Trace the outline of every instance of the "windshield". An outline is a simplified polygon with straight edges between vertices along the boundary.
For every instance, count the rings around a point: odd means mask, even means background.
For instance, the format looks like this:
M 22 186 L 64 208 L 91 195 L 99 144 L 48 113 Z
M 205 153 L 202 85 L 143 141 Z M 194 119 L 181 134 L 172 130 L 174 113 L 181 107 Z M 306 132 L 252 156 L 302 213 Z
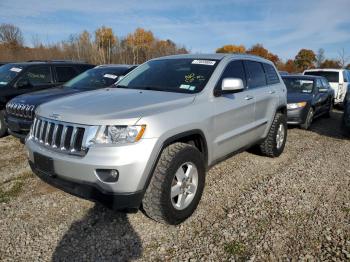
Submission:
M 305 72 L 304 75 L 310 75 L 321 76 L 325 77 L 328 81 L 329 82 L 339 82 L 339 72 L 333 71 L 307 71 L 309 72 Z
M 288 93 L 289 92 L 300 93 L 312 93 L 313 89 L 313 80 L 300 79 L 296 78 L 283 78 L 283 80 L 287 88 Z
M 6 85 L 10 82 L 22 71 L 23 67 L 17 65 L 9 64 L 5 64 L 7 65 L 0 66 L 0 86 L 2 86 Z
M 118 76 L 123 75 L 127 72 L 127 68 L 95 68 L 86 71 L 80 74 L 66 83 L 65 82 L 64 87 L 76 89 L 94 89 L 107 87 L 112 85 L 118 80 Z
M 120 81 L 116 87 L 124 88 L 137 89 L 151 90 L 182 93 L 198 93 L 203 89 L 211 76 L 219 61 L 217 60 L 205 60 L 191 59 L 185 58 L 187 59 L 166 59 L 150 61 L 140 66 L 131 72 L 130 74 Z

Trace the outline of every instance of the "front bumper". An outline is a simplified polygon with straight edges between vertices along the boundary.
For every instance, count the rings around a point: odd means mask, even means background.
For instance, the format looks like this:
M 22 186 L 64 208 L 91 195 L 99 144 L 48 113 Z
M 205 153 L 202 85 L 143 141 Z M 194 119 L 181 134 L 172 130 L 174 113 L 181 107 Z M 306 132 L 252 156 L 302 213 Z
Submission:
M 158 139 L 154 138 L 150 139 L 143 139 L 136 143 L 122 146 L 92 146 L 84 157 L 70 155 L 54 151 L 41 145 L 29 138 L 26 142 L 26 146 L 28 151 L 29 162 L 31 163 L 34 173 L 39 173 L 34 162 L 34 153 L 38 153 L 53 160 L 54 174 L 48 174 L 54 176 L 58 180 L 67 181 L 79 185 L 90 185 L 102 194 L 120 194 L 127 195 L 144 190 L 147 181 L 155 160 L 157 159 L 158 149 Z M 117 181 L 112 183 L 103 181 L 98 177 L 96 169 L 116 169 L 119 173 L 119 177 Z
M 307 113 L 308 112 L 306 107 L 302 108 L 294 109 L 288 109 L 287 114 L 287 123 L 293 125 L 298 125 L 302 124 L 306 121 Z
M 29 132 L 32 124 L 33 122 L 33 120 L 29 119 L 24 119 L 6 115 L 6 122 L 8 129 L 9 133 L 15 137 L 21 139 L 25 139 Z
M 49 184 L 68 193 L 88 200 L 101 202 L 106 206 L 112 209 L 117 210 L 136 211 L 140 206 L 143 196 L 143 191 L 135 192 L 134 193 L 116 194 L 104 191 L 92 184 L 80 182 L 80 183 L 73 182 L 56 176 L 55 175 L 51 176 L 42 172 L 36 168 L 33 162 L 29 161 L 31 167 L 33 171 L 40 179 Z

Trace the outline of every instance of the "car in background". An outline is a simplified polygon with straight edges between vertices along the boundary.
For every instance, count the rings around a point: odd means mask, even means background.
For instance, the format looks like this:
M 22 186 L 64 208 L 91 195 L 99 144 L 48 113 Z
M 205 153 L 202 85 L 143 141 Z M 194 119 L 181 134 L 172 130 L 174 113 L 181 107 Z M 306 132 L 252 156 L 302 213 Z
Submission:
M 343 121 L 343 125 L 346 131 L 347 131 L 347 135 L 350 135 L 350 88 L 349 86 L 347 93 L 347 94 L 344 101 L 344 108 Z
M 61 85 L 79 74 L 95 66 L 83 62 L 63 61 L 54 60 L 52 61 L 35 61 L 11 63 L 0 66 L 0 137 L 4 136 L 7 132 L 7 126 L 5 120 L 5 108 L 8 101 L 19 95 L 39 90 L 52 88 Z
M 304 75 L 312 75 L 321 76 L 325 77 L 328 81 L 332 89 L 334 89 L 335 93 L 335 101 L 334 99 L 335 104 L 342 106 L 348 89 L 350 78 L 350 74 L 349 70 L 343 69 L 308 69 L 303 72 Z
M 288 75 L 290 74 L 286 71 L 279 71 L 279 73 L 282 77 L 284 75 Z
M 309 129 L 314 118 L 324 115 L 329 117 L 333 107 L 334 95 L 334 91 L 330 86 L 326 78 L 319 76 L 287 75 L 289 76 L 281 76 L 287 88 L 287 123 L 293 125 L 298 125 L 305 130 Z
M 42 104 L 61 97 L 83 92 L 107 87 L 117 82 L 120 78 L 128 73 L 137 66 L 131 65 L 115 65 L 112 64 L 108 65 L 100 65 L 88 70 L 84 72 L 62 85 L 53 89 L 47 89 L 18 96 L 11 100 L 6 106 L 6 121 L 8 126 L 8 130 L 10 134 L 18 138 L 23 142 L 29 131 L 35 115 L 34 112 L 37 107 Z

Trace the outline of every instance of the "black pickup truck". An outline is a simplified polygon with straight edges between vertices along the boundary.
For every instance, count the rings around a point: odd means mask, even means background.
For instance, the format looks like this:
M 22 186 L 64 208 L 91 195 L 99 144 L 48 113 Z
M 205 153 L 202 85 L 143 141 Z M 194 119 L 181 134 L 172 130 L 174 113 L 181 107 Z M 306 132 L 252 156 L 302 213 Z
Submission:
M 34 61 L 10 63 L 0 66 L 0 137 L 4 136 L 7 132 L 8 128 L 5 121 L 5 109 L 7 102 L 16 96 L 39 90 L 52 88 L 61 85 L 86 70 L 94 67 L 95 66 L 86 63 L 69 61 L 58 61 Z
M 42 104 L 61 97 L 83 92 L 107 87 L 113 84 L 137 66 L 131 65 L 114 65 L 101 65 L 86 71 L 60 86 L 52 89 L 39 91 L 23 95 L 18 96 L 9 102 L 6 107 L 6 121 L 8 126 L 8 130 L 10 134 L 18 138 L 23 142 L 29 131 L 34 118 L 35 109 Z

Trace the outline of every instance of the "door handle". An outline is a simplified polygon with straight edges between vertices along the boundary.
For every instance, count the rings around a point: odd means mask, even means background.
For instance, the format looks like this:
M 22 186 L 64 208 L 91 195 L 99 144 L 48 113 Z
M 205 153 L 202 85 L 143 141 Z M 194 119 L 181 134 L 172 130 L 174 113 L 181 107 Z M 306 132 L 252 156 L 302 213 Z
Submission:
M 245 100 L 250 100 L 254 98 L 253 96 L 247 96 L 246 95 Z
M 273 94 L 277 92 L 275 90 L 271 90 L 270 89 L 269 94 Z

